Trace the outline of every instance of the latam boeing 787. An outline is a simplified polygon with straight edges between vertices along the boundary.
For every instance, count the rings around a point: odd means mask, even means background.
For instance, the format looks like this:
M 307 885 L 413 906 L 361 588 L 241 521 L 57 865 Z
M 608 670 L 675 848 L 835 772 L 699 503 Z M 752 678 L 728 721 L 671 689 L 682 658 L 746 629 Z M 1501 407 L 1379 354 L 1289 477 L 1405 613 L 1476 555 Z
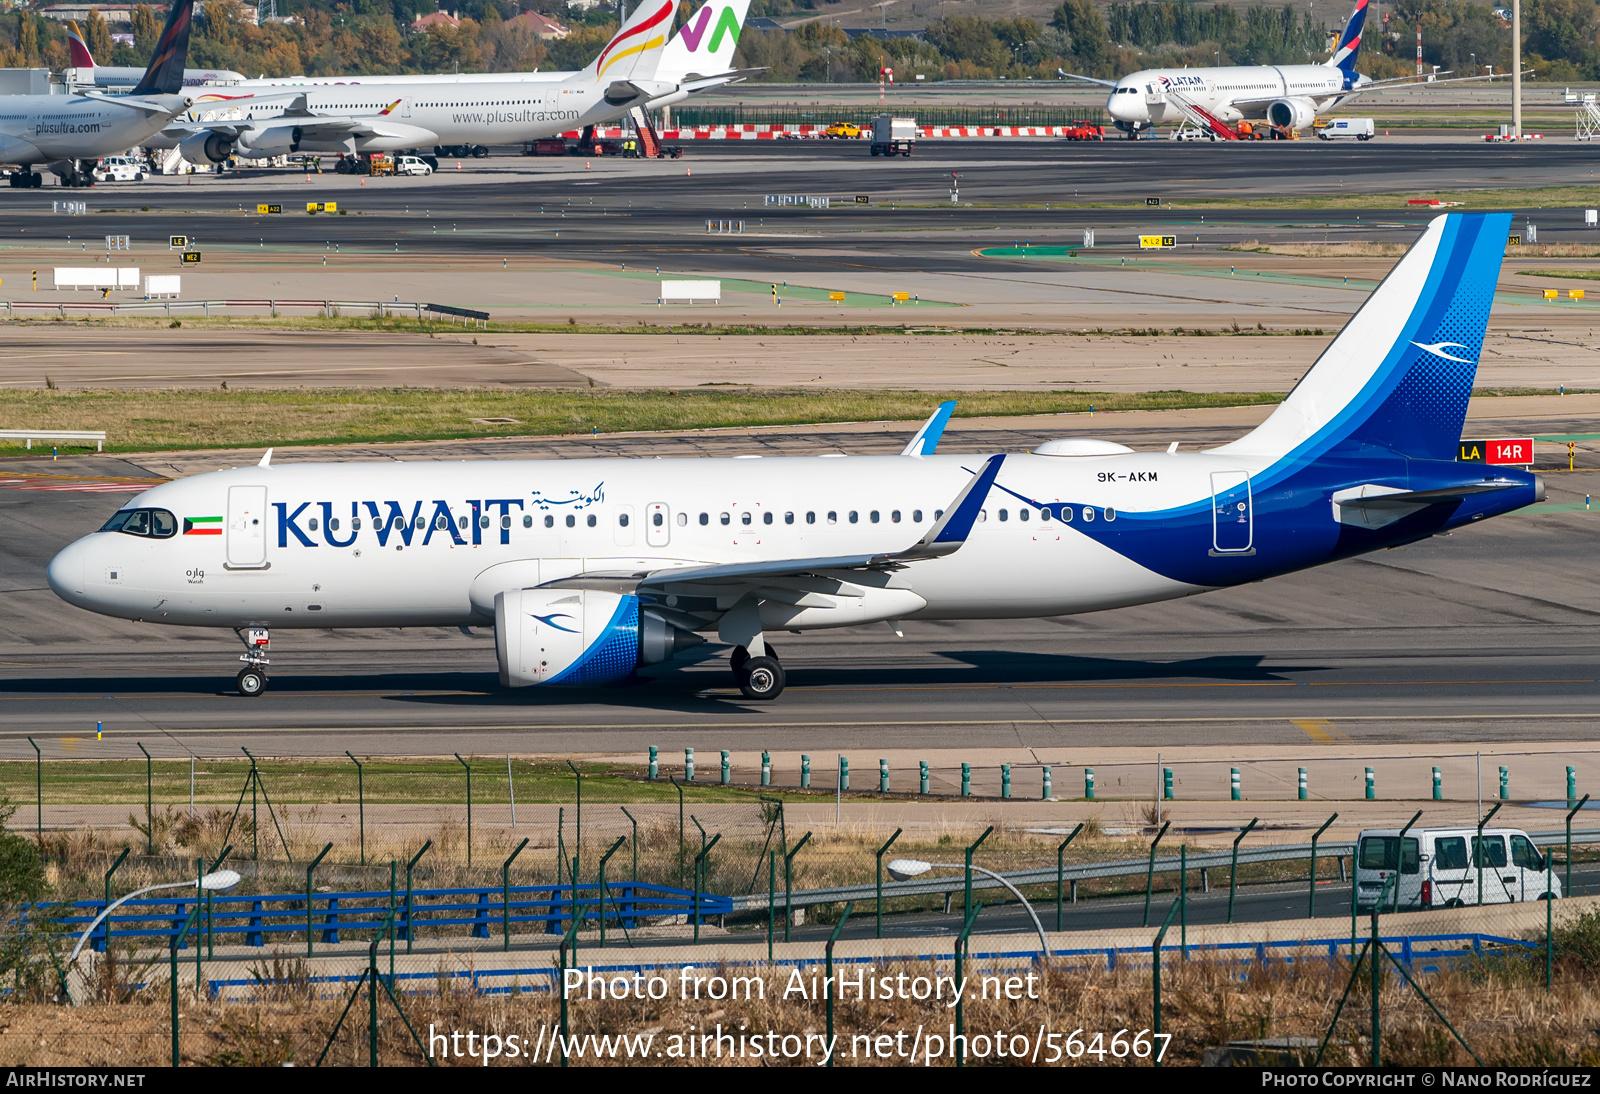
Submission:
M 1249 435 L 1211 450 L 1139 452 L 1107 440 L 1054 439 L 1027 453 L 933 454 L 951 407 L 943 406 L 899 456 L 358 463 L 261 464 L 174 480 L 144 492 L 50 562 L 48 583 L 67 602 L 99 613 L 148 622 L 233 629 L 245 644 L 239 692 L 263 692 L 270 628 L 493 626 L 503 685 L 604 685 L 715 636 L 732 648 L 731 665 L 745 697 L 775 699 L 786 679 L 768 635 L 892 621 L 1056 616 L 1167 600 L 1251 582 L 1447 532 L 1543 500 L 1543 483 L 1530 473 L 1454 460 L 1507 237 L 1508 214 L 1450 214 L 1435 219 L 1280 406 Z

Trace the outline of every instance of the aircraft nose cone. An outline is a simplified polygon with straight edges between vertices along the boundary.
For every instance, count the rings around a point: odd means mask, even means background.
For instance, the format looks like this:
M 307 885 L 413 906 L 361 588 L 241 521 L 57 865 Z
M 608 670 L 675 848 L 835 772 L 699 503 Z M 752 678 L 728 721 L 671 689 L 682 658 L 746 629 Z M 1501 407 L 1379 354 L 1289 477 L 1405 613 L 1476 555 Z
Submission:
M 59 552 L 50 562 L 47 569 L 47 582 L 56 595 L 70 603 L 79 604 L 84 603 L 85 575 L 88 547 L 84 540 L 79 540 Z

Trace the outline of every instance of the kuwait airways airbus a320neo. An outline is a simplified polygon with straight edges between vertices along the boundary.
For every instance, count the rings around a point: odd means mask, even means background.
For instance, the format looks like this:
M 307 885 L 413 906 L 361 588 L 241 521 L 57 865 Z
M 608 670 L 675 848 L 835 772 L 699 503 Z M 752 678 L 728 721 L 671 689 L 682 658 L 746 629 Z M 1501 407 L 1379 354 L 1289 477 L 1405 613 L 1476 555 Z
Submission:
M 1028 454 L 933 455 L 950 406 L 942 407 L 900 456 L 295 464 L 250 466 L 173 481 L 148 490 L 50 562 L 48 583 L 67 602 L 104 614 L 154 623 L 233 628 L 247 644 L 239 691 L 261 693 L 269 627 L 494 626 L 501 681 L 507 686 L 616 683 L 713 635 L 733 647 L 732 666 L 745 696 L 770 700 L 784 689 L 785 673 L 766 635 L 889 621 L 1056 616 L 1166 600 L 1253 581 L 1424 538 L 1541 501 L 1544 487 L 1534 474 L 1454 461 L 1509 227 L 1509 214 L 1455 214 L 1437 217 L 1284 402 L 1249 436 L 1206 452 L 1137 452 L 1106 440 L 1051 440 Z

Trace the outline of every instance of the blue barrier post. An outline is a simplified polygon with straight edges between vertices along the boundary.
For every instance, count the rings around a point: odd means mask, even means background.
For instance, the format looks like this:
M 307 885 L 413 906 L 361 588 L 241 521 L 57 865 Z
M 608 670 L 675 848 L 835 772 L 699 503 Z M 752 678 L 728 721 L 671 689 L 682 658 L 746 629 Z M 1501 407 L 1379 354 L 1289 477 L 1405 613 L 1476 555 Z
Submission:
M 648 778 L 653 781 L 658 778 L 658 750 L 657 746 L 649 746 L 648 769 Z
M 926 761 L 919 761 L 919 786 L 921 795 L 927 795 L 930 790 L 930 783 L 929 766 Z

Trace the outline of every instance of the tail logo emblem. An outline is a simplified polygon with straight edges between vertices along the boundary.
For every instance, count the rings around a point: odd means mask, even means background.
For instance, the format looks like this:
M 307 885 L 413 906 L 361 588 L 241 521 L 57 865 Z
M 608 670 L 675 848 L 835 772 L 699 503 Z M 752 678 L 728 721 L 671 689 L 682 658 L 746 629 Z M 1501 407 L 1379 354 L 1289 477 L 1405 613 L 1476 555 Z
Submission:
M 1443 347 L 1448 347 L 1466 350 L 1470 347 L 1455 342 L 1443 341 L 1431 344 L 1426 344 L 1413 341 L 1413 345 L 1431 354 L 1449 360 L 1467 364 L 1476 364 L 1474 360 L 1459 357 L 1443 351 Z

